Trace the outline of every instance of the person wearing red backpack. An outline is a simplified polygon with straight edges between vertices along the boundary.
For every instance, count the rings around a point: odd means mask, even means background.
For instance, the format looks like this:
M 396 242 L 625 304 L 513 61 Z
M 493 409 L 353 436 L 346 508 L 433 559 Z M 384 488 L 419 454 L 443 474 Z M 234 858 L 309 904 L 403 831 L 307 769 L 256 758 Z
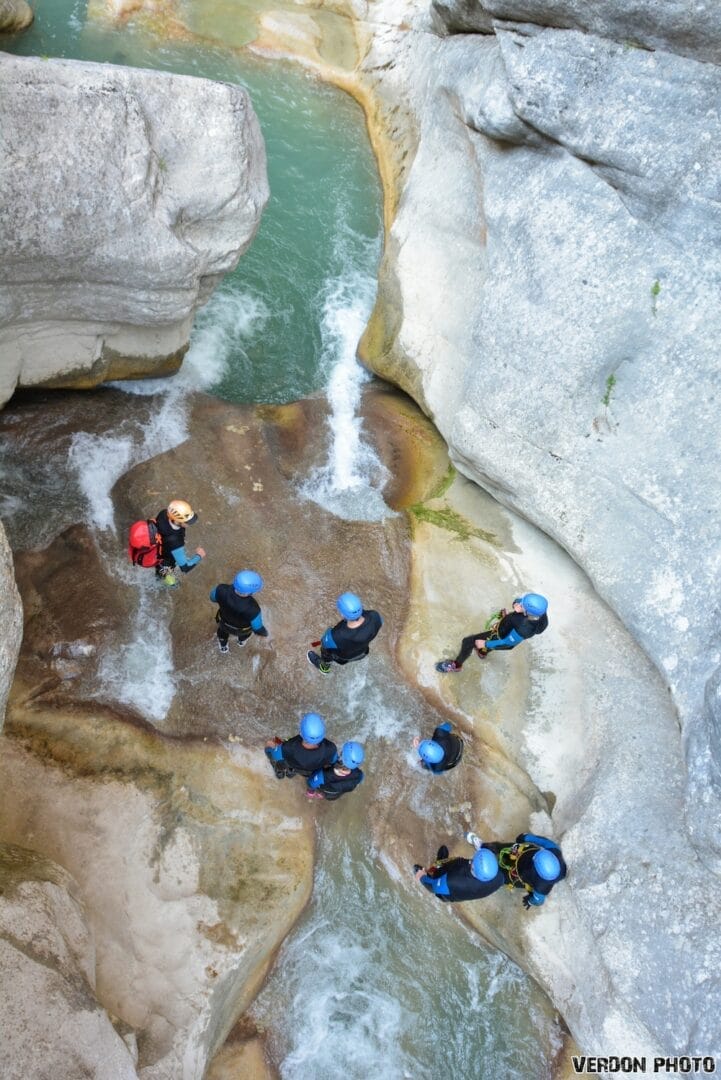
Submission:
M 180 499 L 175 499 L 157 514 L 155 521 L 159 537 L 160 558 L 155 568 L 156 576 L 162 579 L 164 584 L 171 587 L 179 584 L 173 572 L 176 567 L 183 573 L 189 573 L 206 555 L 204 548 L 198 547 L 192 556 L 188 556 L 185 547 L 185 527 L 196 523 L 198 518 L 189 503 Z

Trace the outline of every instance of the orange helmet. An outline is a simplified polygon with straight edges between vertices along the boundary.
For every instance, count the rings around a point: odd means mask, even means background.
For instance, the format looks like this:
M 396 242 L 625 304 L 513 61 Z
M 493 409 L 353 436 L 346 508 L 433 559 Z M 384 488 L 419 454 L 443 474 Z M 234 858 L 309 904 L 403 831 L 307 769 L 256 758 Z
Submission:
M 188 525 L 197 522 L 197 516 L 188 502 L 178 499 L 174 499 L 168 504 L 167 511 L 168 518 L 173 524 L 180 525 Z

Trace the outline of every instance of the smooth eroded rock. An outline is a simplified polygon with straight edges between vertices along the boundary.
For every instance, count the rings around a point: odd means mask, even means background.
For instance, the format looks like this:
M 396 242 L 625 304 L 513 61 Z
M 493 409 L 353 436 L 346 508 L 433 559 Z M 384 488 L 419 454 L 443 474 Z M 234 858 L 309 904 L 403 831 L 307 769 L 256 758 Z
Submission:
M 23 632 L 23 619 L 21 603 L 14 576 L 12 553 L 8 544 L 3 526 L 0 521 L 0 624 L 3 629 L 0 639 L 0 729 L 1 731 L 5 712 L 5 706 L 12 681 Z
M 0 0 L 0 33 L 13 33 L 25 29 L 32 24 L 34 16 L 32 9 L 26 0 Z
M 175 371 L 187 346 L 193 315 L 225 273 L 232 269 L 255 235 L 268 194 L 263 140 L 248 95 L 243 88 L 190 77 L 97 64 L 2 55 L 0 59 L 0 205 L 0 243 L 4 254 L 0 283 L 0 400 L 7 400 L 16 386 L 87 386 L 109 379 Z

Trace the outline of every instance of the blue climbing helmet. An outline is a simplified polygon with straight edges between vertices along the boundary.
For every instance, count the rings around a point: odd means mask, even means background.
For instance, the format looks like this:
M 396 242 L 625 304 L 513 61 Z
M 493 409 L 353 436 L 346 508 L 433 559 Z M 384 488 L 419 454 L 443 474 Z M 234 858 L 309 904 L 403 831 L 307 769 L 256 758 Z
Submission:
M 422 760 L 426 763 L 431 765 L 440 763 L 444 756 L 444 752 L 439 743 L 427 739 L 420 742 L 418 748 L 418 752 Z
M 318 744 L 322 741 L 325 735 L 325 724 L 323 719 L 318 713 L 307 713 L 302 717 L 300 725 L 300 733 L 303 740 L 309 743 Z
M 343 746 L 341 752 L 341 757 L 343 764 L 346 768 L 352 769 L 360 766 L 364 760 L 364 750 L 360 743 L 353 741 L 348 741 Z
M 560 875 L 561 869 L 560 863 L 556 855 L 552 852 L 545 849 L 541 849 L 534 854 L 532 860 L 534 868 L 540 877 L 545 881 L 556 881 Z
M 261 576 L 252 570 L 245 569 L 238 572 L 235 576 L 233 582 L 233 587 L 236 592 L 243 594 L 252 594 L 260 591 L 263 587 L 264 582 Z
M 350 592 L 345 592 L 339 596 L 336 602 L 337 607 L 342 616 L 346 619 L 354 620 L 360 618 L 363 612 L 363 606 L 361 600 L 357 595 Z
M 471 862 L 471 873 L 476 879 L 484 882 L 493 880 L 499 872 L 499 865 L 496 855 L 490 850 L 486 848 L 480 848 L 474 856 Z
M 518 601 L 523 607 L 525 612 L 529 615 L 535 617 L 540 617 L 546 613 L 548 606 L 548 601 L 544 596 L 534 593 L 526 593 Z

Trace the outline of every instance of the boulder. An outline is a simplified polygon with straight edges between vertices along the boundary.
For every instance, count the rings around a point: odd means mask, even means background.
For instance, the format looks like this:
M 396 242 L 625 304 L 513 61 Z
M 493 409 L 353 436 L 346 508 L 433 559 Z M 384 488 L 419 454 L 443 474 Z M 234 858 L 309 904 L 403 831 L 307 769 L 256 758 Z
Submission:
M 14 33 L 27 28 L 32 24 L 34 16 L 32 9 L 26 0 L 0 0 L 0 33 Z
M 175 371 L 187 346 L 194 313 L 253 240 L 268 193 L 263 140 L 246 91 L 240 87 L 190 77 L 91 63 L 4 55 L 0 56 L 0 128 L 4 134 L 0 172 L 0 245 L 4 253 L 0 282 L 0 403 L 9 397 L 16 386 L 88 387 L 104 380 Z
M 0 1040 L 3 1076 L 8 1080 L 55 1080 L 62 1077 L 86 1077 L 98 1080 L 134 1080 L 137 1076 L 133 1054 L 113 1026 L 106 1011 L 97 1003 L 95 983 L 95 942 L 79 897 L 77 884 L 62 867 L 32 851 L 14 845 L 0 844 L 0 998 L 3 1019 Z

